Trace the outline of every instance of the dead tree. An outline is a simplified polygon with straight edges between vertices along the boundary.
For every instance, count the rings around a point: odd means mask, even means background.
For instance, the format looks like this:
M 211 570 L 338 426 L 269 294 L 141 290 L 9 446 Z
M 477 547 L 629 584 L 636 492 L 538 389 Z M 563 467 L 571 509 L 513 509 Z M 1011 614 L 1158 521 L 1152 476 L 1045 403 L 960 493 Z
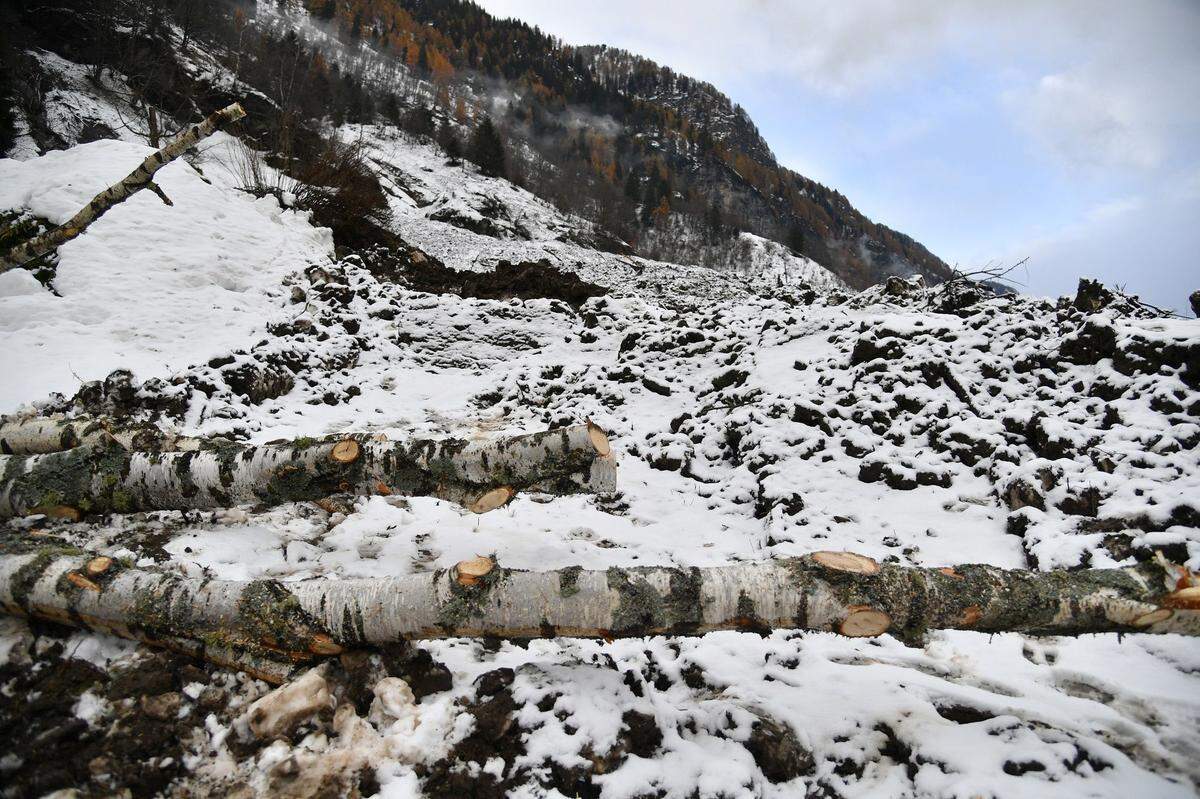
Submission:
M 187 128 L 164 147 L 148 156 L 141 165 L 122 180 L 98 195 L 67 222 L 5 253 L 0 260 L 0 273 L 20 266 L 28 260 L 45 254 L 83 233 L 87 227 L 111 208 L 141 190 L 148 188 L 156 193 L 169 205 L 170 201 L 153 180 L 154 175 L 163 167 L 180 156 L 188 149 L 221 128 L 244 117 L 245 113 L 240 104 L 235 103 L 210 115 L 202 121 Z
M 59 544 L 45 543 L 37 550 L 20 538 L 8 541 L 0 558 L 0 605 L 8 612 L 113 633 L 231 664 L 246 664 L 272 679 L 282 679 L 294 665 L 349 650 L 413 639 L 476 636 L 522 639 L 561 636 L 599 638 L 697 634 L 728 629 L 762 632 L 777 628 L 830 631 L 853 637 L 892 634 L 914 644 L 931 628 L 1070 636 L 1111 631 L 1200 635 L 1200 586 L 1178 587 L 1168 567 L 1155 562 L 1122 569 L 1035 572 L 980 565 L 928 568 L 883 564 L 854 553 L 822 552 L 798 558 L 701 568 L 648 567 L 589 572 L 576 567 L 538 573 L 500 568 L 491 557 L 476 557 L 448 570 L 383 579 L 231 581 L 183 577 L 171 571 L 138 568 Z
M 216 440 L 184 452 L 131 452 L 106 433 L 92 443 L 57 452 L 29 456 L 0 455 L 0 518 L 41 513 L 68 518 L 94 513 L 197 509 L 319 500 L 334 494 L 431 496 L 458 502 L 477 514 L 505 505 L 518 491 L 562 494 L 615 491 L 615 459 L 604 431 L 589 423 L 550 431 L 490 440 L 432 439 L 381 441 L 369 436 L 296 440 L 256 446 Z

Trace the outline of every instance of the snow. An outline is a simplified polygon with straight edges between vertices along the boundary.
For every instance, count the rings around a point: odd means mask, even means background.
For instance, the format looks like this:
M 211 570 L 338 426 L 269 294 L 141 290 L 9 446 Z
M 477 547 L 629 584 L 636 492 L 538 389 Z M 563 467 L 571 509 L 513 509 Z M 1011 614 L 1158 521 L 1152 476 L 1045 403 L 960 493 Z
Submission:
M 86 722 L 93 727 L 111 711 L 111 706 L 106 700 L 89 690 L 81 695 L 74 708 L 75 715 Z
M 6 274 L 0 285 L 0 365 L 7 377 L 0 388 L 0 412 L 56 391 L 72 392 L 80 381 L 101 378 L 118 367 L 130 368 L 142 378 L 171 376 L 176 369 L 246 343 L 266 318 L 279 314 L 280 278 L 299 267 L 326 259 L 333 247 L 327 230 L 311 228 L 303 214 L 281 209 L 273 198 L 254 199 L 220 183 L 222 169 L 207 169 L 208 179 L 181 158 L 159 171 L 155 180 L 176 205 L 167 207 L 152 192 L 140 192 L 106 213 L 82 236 L 62 246 L 54 288 L 61 297 L 44 290 L 34 292 L 27 277 Z M 152 150 L 146 146 L 105 139 L 26 161 L 0 160 L 0 208 L 25 209 L 56 224 L 66 221 L 95 195 L 133 170 Z
M 893 562 L 929 565 L 981 562 L 1019 569 L 1116 565 L 1167 547 L 1194 569 L 1200 566 L 1200 532 L 1183 510 L 1200 496 L 1195 390 L 1176 367 L 1120 370 L 1111 356 L 1080 364 L 1057 355 L 1088 324 L 1113 330 L 1118 346 L 1192 346 L 1200 337 L 1196 321 L 1079 314 L 1034 298 L 990 298 L 956 315 L 930 309 L 936 294 L 893 297 L 876 288 L 842 304 L 828 275 L 765 239 L 743 237 L 752 255 L 726 272 L 601 253 L 582 245 L 593 230 L 516 187 L 446 164 L 436 151 L 387 129 L 365 131 L 393 200 L 398 234 L 450 266 L 480 270 L 500 261 L 545 259 L 609 290 L 576 310 L 557 300 L 485 300 L 426 294 L 376 278 L 354 257 L 333 264 L 330 236 L 299 214 L 242 193 L 215 163 L 227 140 L 215 137 L 200 172 L 181 159 L 159 173 L 173 208 L 146 191 L 115 209 L 62 250 L 53 295 L 21 271 L 0 277 L 0 411 L 41 400 L 122 366 L 141 379 L 179 377 L 189 409 L 176 423 L 187 434 L 230 434 L 258 442 L 348 430 L 474 438 L 529 431 L 590 418 L 609 431 L 620 461 L 619 498 L 521 496 L 501 510 L 478 517 L 437 499 L 370 497 L 332 515 L 309 504 L 203 513 L 160 513 L 55 529 L 89 547 L 219 579 L 338 579 L 432 572 L 484 553 L 513 568 L 713 565 L 844 548 Z M 646 714 L 662 734 L 662 744 L 593 778 L 603 797 L 794 796 L 811 790 L 839 796 L 1192 796 L 1200 778 L 1200 649 L 1183 638 L 1140 636 L 1056 639 L 935 632 L 924 645 L 780 631 L 602 642 L 562 639 L 492 645 L 463 639 L 420 644 L 453 674 L 453 688 L 415 702 L 403 682 L 378 682 L 373 717 L 353 729 L 381 753 L 372 763 L 384 796 L 419 796 L 418 763 L 432 763 L 471 732 L 476 677 L 511 668 L 521 754 L 477 763 L 480 778 L 526 774 L 512 795 L 545 795 L 536 779 L 601 758 L 626 745 L 626 713 Z M 25 160 L 0 160 L 0 209 L 24 209 L 59 223 L 150 152 L 138 143 L 101 141 Z M 745 744 L 762 718 L 785 724 L 814 755 L 814 774 L 772 784 Z M 296 385 L 289 393 L 254 404 L 231 391 L 212 360 L 228 354 L 239 364 L 293 363 Z M 229 728 L 213 715 L 191 764 L 237 771 L 224 742 Z M 134 645 L 77 632 L 64 649 L 104 668 Z M 261 753 L 257 773 L 290 756 L 327 759 L 345 750 L 311 738 Z M 4 622 L 0 647 L 8 664 L 20 661 L 25 627 Z M 1010 509 L 1005 498 L 1016 480 L 1037 488 L 1045 506 Z M 324 292 L 302 273 L 318 262 L 347 293 Z M 1087 486 L 1099 492 L 1091 515 L 1063 510 Z M 465 230 L 483 219 L 489 208 L 498 236 Z M 94 720 L 102 707 L 89 697 L 76 710 Z
M 46 51 L 32 51 L 32 55 L 45 75 L 44 79 L 49 87 L 44 99 L 46 126 L 66 144 L 74 144 L 84 139 L 89 132 L 112 136 L 123 141 L 135 143 L 141 141 L 128 123 L 139 116 L 124 99 L 132 94 L 120 76 L 104 71 L 97 82 L 92 80 L 88 68 Z M 7 156 L 22 160 L 33 158 L 40 154 L 40 148 L 28 133 L 28 126 L 23 113 L 18 107 L 16 141 Z
M 747 232 L 741 232 L 739 236 L 739 247 L 734 250 L 736 259 L 728 266 L 737 274 L 757 277 L 769 282 L 774 281 L 781 285 L 800 284 L 822 289 L 846 288 L 844 282 L 830 271 L 808 258 L 791 252 L 788 248 L 778 243 Z
M 520 262 L 545 260 L 586 280 L 610 287 L 616 294 L 654 300 L 666 305 L 700 294 L 716 298 L 745 297 L 768 287 L 799 282 L 821 288 L 840 288 L 844 284 L 831 272 L 773 242 L 746 233 L 737 240 L 725 268 L 718 270 L 609 253 L 591 247 L 598 237 L 591 222 L 562 213 L 548 203 L 503 179 L 481 176 L 471 164 L 450 166 L 437 146 L 419 142 L 389 126 L 345 126 L 340 132 L 345 139 L 362 142 L 377 166 L 395 218 L 394 227 L 401 237 L 452 268 L 474 271 L 493 268 L 500 261 Z M 481 220 L 492 230 L 479 233 Z

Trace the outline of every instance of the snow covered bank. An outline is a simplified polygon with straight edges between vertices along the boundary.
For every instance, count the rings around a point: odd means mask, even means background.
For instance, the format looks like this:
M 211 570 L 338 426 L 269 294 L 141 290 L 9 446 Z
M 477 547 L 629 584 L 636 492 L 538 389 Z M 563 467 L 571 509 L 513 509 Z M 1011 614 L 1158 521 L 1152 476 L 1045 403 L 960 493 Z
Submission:
M 175 206 L 167 206 L 151 192 L 140 192 L 102 217 L 83 236 L 61 247 L 54 294 L 34 284 L 23 271 L 0 274 L 0 365 L 7 378 L 0 387 L 0 413 L 57 391 L 72 393 L 81 381 L 101 378 L 118 367 L 129 368 L 141 379 L 170 376 L 178 369 L 247 342 L 281 311 L 281 277 L 306 265 L 326 260 L 333 247 L 329 232 L 311 227 L 303 214 L 283 210 L 272 197 L 257 200 L 232 188 L 224 169 L 202 162 L 203 175 L 182 159 L 161 170 L 156 180 Z M 0 159 L 0 209 L 25 210 L 56 224 L 63 222 L 102 190 L 132 171 L 151 150 L 143 145 L 104 140 L 24 161 Z

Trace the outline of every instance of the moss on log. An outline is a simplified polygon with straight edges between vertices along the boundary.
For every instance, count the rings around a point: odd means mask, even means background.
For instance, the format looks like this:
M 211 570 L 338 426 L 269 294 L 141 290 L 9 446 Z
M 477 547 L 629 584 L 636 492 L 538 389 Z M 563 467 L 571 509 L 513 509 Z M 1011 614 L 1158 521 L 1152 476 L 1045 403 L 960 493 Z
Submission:
M 1159 563 L 1120 569 L 1032 572 L 974 564 L 941 569 L 879 564 L 876 572 L 844 571 L 823 564 L 817 555 L 774 561 L 702 568 L 649 567 L 625 569 L 531 572 L 501 568 L 490 558 L 476 558 L 450 570 L 394 578 L 297 581 L 231 581 L 185 578 L 169 571 L 133 568 L 116 561 L 96 572 L 96 555 L 55 543 L 39 548 L 11 543 L 0 557 L 0 605 L 7 612 L 97 629 L 228 662 L 275 663 L 281 670 L 348 649 L 413 639 L 476 636 L 522 639 L 557 636 L 607 638 L 661 634 L 690 635 L 716 630 L 793 628 L 863 635 L 890 633 L 915 644 L 930 628 L 1057 635 L 1121 632 L 1200 634 L 1200 611 L 1167 586 L 1167 573 Z
M 606 493 L 615 489 L 615 458 L 600 452 L 596 440 L 604 434 L 592 425 L 580 425 L 546 432 L 482 441 L 418 439 L 399 442 L 379 441 L 366 436 L 326 440 L 303 439 L 254 446 L 222 442 L 202 445 L 201 449 L 182 452 L 130 452 L 109 436 L 71 449 L 32 456 L 0 455 L 0 517 L 27 515 L 66 507 L 85 513 L 117 513 L 171 509 L 196 509 L 323 499 L 331 494 L 392 494 L 440 497 L 481 512 L 503 505 L 519 490 L 563 494 L 587 492 Z

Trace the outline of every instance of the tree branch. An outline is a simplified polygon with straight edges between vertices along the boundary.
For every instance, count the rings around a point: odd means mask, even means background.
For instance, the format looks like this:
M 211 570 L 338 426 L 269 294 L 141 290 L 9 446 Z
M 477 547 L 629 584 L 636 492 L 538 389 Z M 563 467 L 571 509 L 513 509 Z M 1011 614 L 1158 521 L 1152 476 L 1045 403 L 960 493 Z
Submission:
M 176 159 L 192 146 L 221 128 L 245 116 L 245 112 L 239 104 L 235 103 L 210 115 L 203 121 L 188 128 L 161 149 L 147 157 L 140 166 L 119 182 L 98 195 L 67 222 L 5 253 L 0 260 L 0 273 L 20 266 L 31 259 L 51 251 L 82 233 L 97 219 L 111 208 L 141 190 L 152 186 L 154 174 L 167 164 Z

